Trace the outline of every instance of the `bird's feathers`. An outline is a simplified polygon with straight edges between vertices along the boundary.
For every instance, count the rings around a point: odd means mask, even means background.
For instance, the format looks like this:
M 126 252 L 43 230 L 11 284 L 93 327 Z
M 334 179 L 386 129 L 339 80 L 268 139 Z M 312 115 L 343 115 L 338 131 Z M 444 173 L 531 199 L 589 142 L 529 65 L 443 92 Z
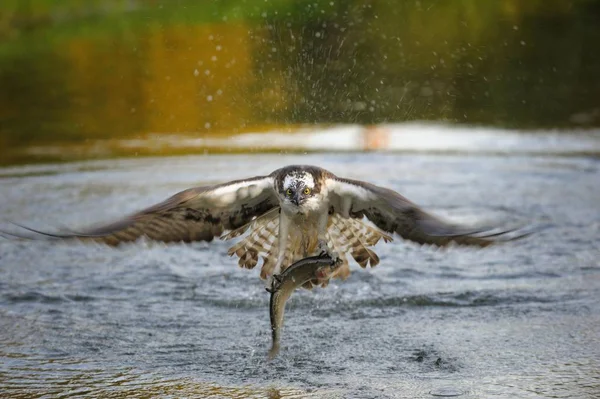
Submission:
M 370 248 L 382 239 L 387 243 L 393 238 L 357 219 L 343 218 L 337 214 L 333 214 L 329 220 L 326 236 L 329 244 L 338 255 L 341 260 L 342 264 L 331 277 L 346 279 L 350 273 L 349 265 L 345 254 L 349 252 L 356 262 L 363 268 L 369 265 L 373 267 L 378 264 L 379 258 Z M 264 279 L 271 275 L 278 255 L 278 248 L 279 214 L 276 209 L 221 237 L 227 240 L 237 237 L 247 231 L 247 235 L 229 249 L 228 254 L 231 256 L 236 255 L 239 259 L 238 263 L 240 267 L 252 269 L 263 260 L 260 276 Z M 316 246 L 302 241 L 306 237 L 290 235 L 285 254 L 286 258 L 283 264 L 283 270 L 293 263 L 307 256 L 314 256 L 317 250 Z M 305 288 L 310 288 L 316 281 L 305 284 Z M 296 242 L 299 238 L 300 242 Z
M 451 244 L 485 247 L 495 242 L 515 239 L 523 236 L 505 230 L 475 229 L 451 223 L 428 213 L 393 190 L 362 181 L 340 178 L 325 170 L 314 166 L 287 166 L 267 175 L 211 186 L 198 187 L 183 191 L 160 203 L 114 223 L 78 232 L 47 233 L 24 227 L 30 231 L 54 239 L 79 239 L 115 245 L 143 237 L 153 240 L 167 242 L 211 241 L 215 237 L 229 239 L 248 234 L 229 249 L 229 255 L 239 257 L 239 266 L 252 269 L 262 260 L 261 277 L 265 278 L 274 272 L 279 249 L 279 222 L 285 213 L 279 196 L 294 179 L 313 184 L 311 192 L 319 197 L 318 212 L 325 211 L 329 213 L 326 236 L 329 246 L 344 262 L 336 271 L 334 277 L 345 278 L 350 274 L 347 253 L 362 267 L 378 265 L 379 258 L 371 248 L 380 240 L 391 241 L 392 237 L 386 233 L 395 233 L 405 239 L 421 244 L 444 246 Z M 300 221 L 286 239 L 283 269 L 303 257 L 316 255 L 318 231 L 307 222 Z M 377 229 L 363 222 L 364 217 L 373 223 Z M 317 281 L 306 283 L 307 289 Z M 21 236 L 15 233 L 5 233 L 14 236 Z
M 348 179 L 344 179 L 331 176 L 325 181 L 334 213 L 347 213 L 347 217 L 360 218 L 366 217 L 380 229 L 389 233 L 395 233 L 405 239 L 421 244 L 444 246 L 451 244 L 476 246 L 485 247 L 497 241 L 502 241 L 520 238 L 519 234 L 511 236 L 512 230 L 499 231 L 487 228 L 471 228 L 451 223 L 428 213 L 396 192 L 392 190 L 361 181 Z
M 47 233 L 24 227 L 33 232 L 53 238 L 64 239 L 74 238 L 105 243 L 111 245 L 132 241 L 142 237 L 157 241 L 172 242 L 210 241 L 227 230 L 235 229 L 248 223 L 253 218 L 271 210 L 278 205 L 276 194 L 273 188 L 273 179 L 269 177 L 254 177 L 256 178 L 235 181 L 219 185 L 193 188 L 181 192 L 160 203 L 111 224 L 93 228 L 81 232 Z

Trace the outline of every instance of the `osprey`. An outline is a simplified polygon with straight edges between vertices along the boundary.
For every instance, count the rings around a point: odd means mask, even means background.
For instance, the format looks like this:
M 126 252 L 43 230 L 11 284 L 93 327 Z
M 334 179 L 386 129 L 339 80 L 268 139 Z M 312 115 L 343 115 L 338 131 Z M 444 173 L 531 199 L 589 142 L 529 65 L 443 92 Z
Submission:
M 212 241 L 215 236 L 227 240 L 247 234 L 228 250 L 228 254 L 237 256 L 241 267 L 252 269 L 262 260 L 261 278 L 266 279 L 278 274 L 300 259 L 324 253 L 343 262 L 332 277 L 345 278 L 349 275 L 348 254 L 363 268 L 377 265 L 380 259 L 371 248 L 382 239 L 386 242 L 392 241 L 390 234 L 395 233 L 405 239 L 421 244 L 444 246 L 451 244 L 485 247 L 497 241 L 506 241 L 521 237 L 508 237 L 509 231 L 478 230 L 450 223 L 428 213 L 396 192 L 370 183 L 338 177 L 326 170 L 315 166 L 292 165 L 278 169 L 266 176 L 259 176 L 216 185 L 191 188 L 176 194 L 164 201 L 114 223 L 84 231 L 59 234 L 43 232 L 21 226 L 29 230 L 49 237 L 63 239 L 75 238 L 115 245 L 136 240 L 141 237 L 164 242 Z M 314 284 L 327 285 L 328 281 L 312 281 L 304 285 L 308 289 Z

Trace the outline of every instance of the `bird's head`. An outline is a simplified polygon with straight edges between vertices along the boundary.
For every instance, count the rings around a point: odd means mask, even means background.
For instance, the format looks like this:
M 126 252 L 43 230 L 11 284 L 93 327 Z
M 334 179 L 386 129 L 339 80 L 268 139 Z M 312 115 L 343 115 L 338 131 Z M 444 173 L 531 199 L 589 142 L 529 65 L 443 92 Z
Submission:
M 318 182 L 314 175 L 308 171 L 299 170 L 295 170 L 284 175 L 279 186 L 279 193 L 282 207 L 295 213 L 306 213 L 312 210 L 318 209 L 320 202 L 320 187 Z

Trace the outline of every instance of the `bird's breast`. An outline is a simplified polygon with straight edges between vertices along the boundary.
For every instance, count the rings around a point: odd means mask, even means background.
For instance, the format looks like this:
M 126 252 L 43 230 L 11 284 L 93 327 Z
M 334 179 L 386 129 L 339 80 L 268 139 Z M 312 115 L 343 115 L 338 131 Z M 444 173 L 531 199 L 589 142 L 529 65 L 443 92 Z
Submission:
M 316 251 L 318 239 L 318 221 L 319 219 L 318 214 L 309 214 L 307 215 L 301 214 L 290 215 L 292 228 L 290 230 L 291 247 L 303 254 L 305 256 L 310 256 Z

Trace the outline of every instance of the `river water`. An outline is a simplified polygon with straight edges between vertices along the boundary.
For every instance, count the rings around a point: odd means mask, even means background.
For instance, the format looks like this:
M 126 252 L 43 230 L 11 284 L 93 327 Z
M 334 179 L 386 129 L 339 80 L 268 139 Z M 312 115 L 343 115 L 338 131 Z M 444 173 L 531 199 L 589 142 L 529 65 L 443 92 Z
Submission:
M 537 151 L 520 153 L 479 151 L 477 146 L 445 152 L 414 149 L 408 152 L 224 155 L 146 158 L 0 168 L 0 219 L 20 221 L 36 227 L 82 226 L 112 219 L 154 203 L 188 187 L 269 172 L 286 164 L 304 163 L 320 165 L 341 176 L 362 179 L 393 188 L 424 207 L 460 222 L 495 221 L 507 225 L 545 226 L 527 239 L 482 250 L 458 248 L 443 250 L 417 246 L 400 240 L 376 246 L 382 262 L 376 268 L 363 270 L 354 264 L 349 280 L 335 281 L 327 288 L 295 292 L 288 306 L 280 356 L 270 363 L 265 357 L 270 344 L 268 297 L 256 270 L 242 270 L 226 254 L 229 242 L 166 245 L 141 242 L 111 248 L 100 245 L 0 240 L 0 396 L 14 398 L 49 397 L 244 397 L 267 398 L 293 397 L 420 398 L 449 397 L 474 398 L 591 398 L 600 395 L 600 191 L 600 136 L 563 136 L 573 147 L 548 145 L 548 133 L 522 139 Z M 510 142 L 518 149 L 518 134 Z

